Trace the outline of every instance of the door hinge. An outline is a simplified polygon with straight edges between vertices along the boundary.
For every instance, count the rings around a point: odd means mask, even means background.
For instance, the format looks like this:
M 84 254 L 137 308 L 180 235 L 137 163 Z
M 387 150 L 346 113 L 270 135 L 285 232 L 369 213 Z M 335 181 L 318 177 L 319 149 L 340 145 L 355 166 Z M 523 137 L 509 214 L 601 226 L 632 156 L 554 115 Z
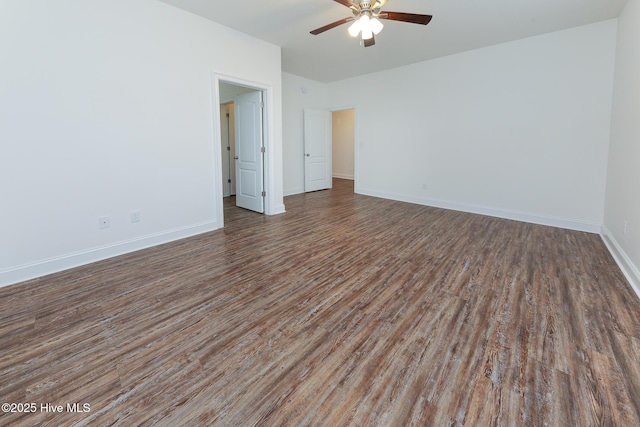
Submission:
M 228 146 L 226 147 L 227 151 L 230 151 L 230 146 Z
M 262 101 L 261 100 L 259 104 L 260 108 L 264 108 L 264 102 Z
M 261 153 L 265 153 L 265 147 L 261 147 Z
M 264 191 L 262 191 L 262 197 L 266 197 L 266 192 Z
M 230 114 L 228 113 L 226 113 L 226 117 L 229 118 L 230 116 Z
M 232 182 L 231 179 L 227 179 L 229 180 L 226 182 L 231 183 Z

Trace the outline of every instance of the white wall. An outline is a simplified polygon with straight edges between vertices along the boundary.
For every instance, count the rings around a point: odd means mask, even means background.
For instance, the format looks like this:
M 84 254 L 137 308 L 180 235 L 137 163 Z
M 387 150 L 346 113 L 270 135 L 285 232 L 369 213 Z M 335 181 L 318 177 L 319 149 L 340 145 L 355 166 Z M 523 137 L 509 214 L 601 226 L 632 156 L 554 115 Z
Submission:
M 481 49 L 329 84 L 331 106 L 355 105 L 358 112 L 358 189 L 360 193 L 570 228 L 599 232 L 603 218 L 616 34 L 616 19 Z
M 282 73 L 282 79 L 283 91 L 282 95 L 283 115 L 283 135 L 284 195 L 290 195 L 304 192 L 304 152 L 303 113 L 305 108 L 328 109 L 327 88 L 326 84 L 307 79 L 288 73 Z
M 332 112 L 332 176 L 338 178 L 354 180 L 354 167 L 355 121 L 355 109 L 347 109 Z
M 213 136 L 218 133 L 212 88 L 212 71 L 272 87 L 270 127 L 274 198 L 282 204 L 282 181 L 281 72 L 279 48 L 154 0 L 94 0 L 87 2 L 72 0 L 2 1 L 0 4 L 0 182 L 0 285 L 6 284 L 219 227 L 220 155 Z M 110 215 L 111 229 L 98 230 L 98 216 Z M 141 210 L 141 223 L 129 223 L 129 212 L 134 209 Z
M 629 0 L 619 16 L 615 70 L 615 81 L 612 114 L 612 124 L 607 181 L 607 193 L 605 209 L 603 233 L 606 242 L 638 294 L 640 294 L 640 72 L 640 0 Z M 627 230 L 625 235 L 624 228 L 625 220 L 627 224 Z

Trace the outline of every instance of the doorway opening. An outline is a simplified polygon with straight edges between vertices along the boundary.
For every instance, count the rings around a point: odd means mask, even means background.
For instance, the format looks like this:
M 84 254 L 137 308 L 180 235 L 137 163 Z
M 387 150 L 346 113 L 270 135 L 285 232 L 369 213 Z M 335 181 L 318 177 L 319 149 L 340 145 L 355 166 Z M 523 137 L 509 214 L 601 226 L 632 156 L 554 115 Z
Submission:
M 356 108 L 345 108 L 347 109 L 331 110 L 332 122 L 332 178 L 337 179 L 341 179 L 354 181 L 354 189 L 355 191 L 356 171 Z
M 218 126 L 217 133 L 221 140 L 218 152 L 220 156 L 219 171 L 216 175 L 220 195 L 218 213 L 224 225 L 224 207 L 229 205 L 231 197 L 235 206 L 259 213 L 268 213 L 266 198 L 268 170 L 264 154 L 269 143 L 267 128 L 267 107 L 268 89 L 233 79 L 223 80 L 214 76 L 214 85 L 217 89 L 216 105 Z
M 354 106 L 330 110 L 314 109 L 304 109 L 304 121 L 303 125 L 304 141 L 304 192 L 310 192 L 332 188 L 334 180 L 349 180 L 354 192 L 358 192 L 357 185 L 358 155 L 356 142 L 357 138 L 357 111 Z

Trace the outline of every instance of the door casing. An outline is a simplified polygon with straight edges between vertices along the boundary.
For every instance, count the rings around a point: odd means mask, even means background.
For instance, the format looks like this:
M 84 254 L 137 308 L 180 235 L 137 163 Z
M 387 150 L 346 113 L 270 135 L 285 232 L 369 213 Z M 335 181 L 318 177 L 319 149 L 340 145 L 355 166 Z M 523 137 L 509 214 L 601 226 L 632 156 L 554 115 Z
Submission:
M 212 95 L 214 147 L 213 151 L 214 161 L 214 183 L 215 215 L 220 227 L 224 226 L 223 192 L 222 183 L 222 147 L 220 125 L 220 83 L 224 82 L 233 85 L 242 86 L 262 92 L 264 107 L 262 112 L 263 120 L 263 143 L 265 148 L 264 163 L 264 190 L 266 194 L 264 202 L 264 214 L 271 215 L 284 212 L 284 206 L 276 198 L 274 168 L 275 162 L 273 126 L 273 114 L 272 107 L 274 103 L 273 85 L 243 79 L 219 73 L 212 71 Z
M 234 113 L 234 106 L 233 101 L 221 104 L 220 108 L 221 134 L 222 154 L 223 190 L 223 197 L 235 196 L 235 187 L 236 183 L 235 176 L 234 158 L 235 154 L 235 124 L 233 119 Z

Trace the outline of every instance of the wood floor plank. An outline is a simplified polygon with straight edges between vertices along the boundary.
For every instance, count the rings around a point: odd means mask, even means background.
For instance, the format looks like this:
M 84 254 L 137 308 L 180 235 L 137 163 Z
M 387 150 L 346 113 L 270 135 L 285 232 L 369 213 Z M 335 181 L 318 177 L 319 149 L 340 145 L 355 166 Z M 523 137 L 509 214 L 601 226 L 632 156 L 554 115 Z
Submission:
M 61 404 L 89 402 L 88 413 L 0 413 L 0 426 L 64 425 L 365 426 L 499 425 L 520 426 L 640 426 L 640 302 L 597 235 L 356 195 L 351 181 L 335 180 L 333 189 L 286 197 L 287 213 L 271 217 L 235 208 L 232 199 L 225 202 L 225 228 L 0 289 L 0 401 Z

